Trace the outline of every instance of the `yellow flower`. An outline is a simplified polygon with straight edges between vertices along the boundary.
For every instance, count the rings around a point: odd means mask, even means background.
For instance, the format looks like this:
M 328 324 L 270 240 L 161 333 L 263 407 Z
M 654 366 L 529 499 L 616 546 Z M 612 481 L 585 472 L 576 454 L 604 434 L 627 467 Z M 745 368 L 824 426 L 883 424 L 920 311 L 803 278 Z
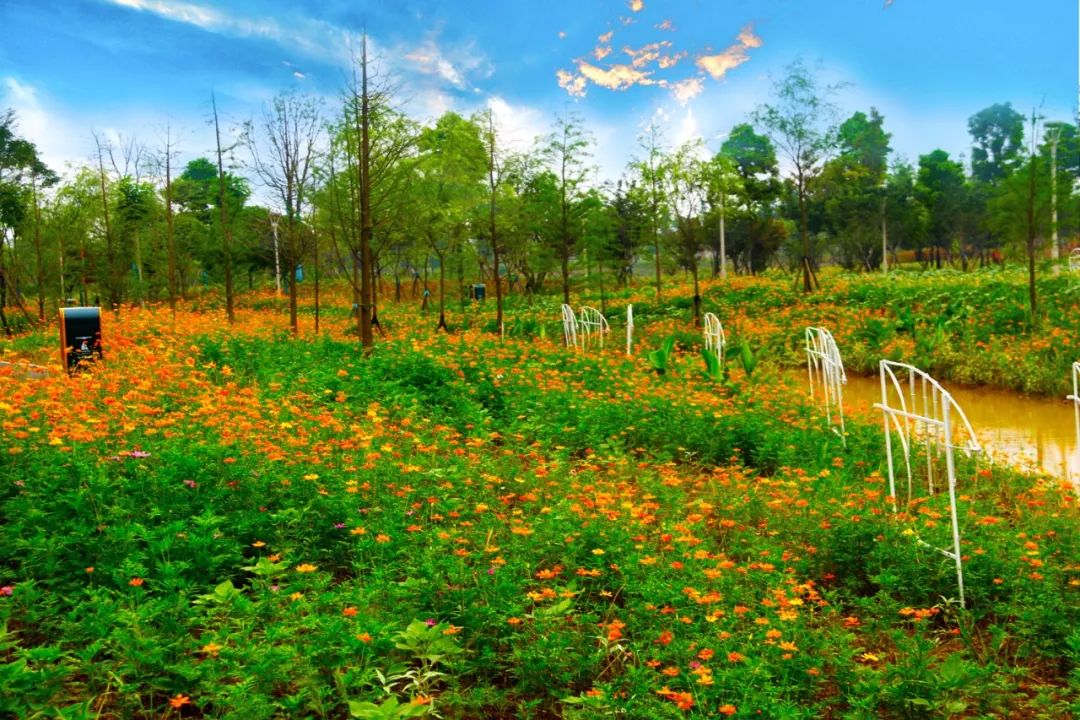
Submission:
M 304 563 L 299 565 L 295 568 L 298 573 L 313 573 L 318 569 L 317 566 L 308 563 Z

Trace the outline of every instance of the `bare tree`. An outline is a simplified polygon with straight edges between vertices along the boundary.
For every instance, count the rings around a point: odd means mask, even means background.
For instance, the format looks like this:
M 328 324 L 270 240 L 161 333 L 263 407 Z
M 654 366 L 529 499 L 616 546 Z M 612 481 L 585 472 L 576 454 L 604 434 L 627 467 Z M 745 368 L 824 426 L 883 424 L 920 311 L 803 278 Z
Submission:
M 840 85 L 821 85 L 801 60 L 797 60 L 786 68 L 786 76 L 777 82 L 773 87 L 774 102 L 762 105 L 753 114 L 754 121 L 763 128 L 790 163 L 797 192 L 800 217 L 799 224 L 803 249 L 802 266 L 804 292 L 811 292 L 817 285 L 817 279 L 813 269 L 810 246 L 807 200 L 809 182 L 820 172 L 826 158 L 836 143 L 836 107 L 830 99 Z
M 102 204 L 104 227 L 106 243 L 106 255 L 107 265 L 106 276 L 108 301 L 114 312 L 119 312 L 122 298 L 120 287 L 121 279 L 116 269 L 116 251 L 110 219 L 107 189 L 107 178 L 104 163 L 104 158 L 107 153 L 112 158 L 113 154 L 110 142 L 95 131 L 91 131 L 96 146 L 99 176 L 100 199 Z
M 224 273 L 227 317 L 230 324 L 235 322 L 235 296 L 233 276 L 233 244 L 232 232 L 227 209 L 227 180 L 223 166 L 223 155 L 233 150 L 240 142 L 236 142 L 226 148 L 222 148 L 219 118 L 216 102 L 216 97 L 213 93 L 211 98 L 216 145 L 216 154 L 218 170 L 218 194 L 219 216 L 222 232 L 223 241 Z M 295 333 L 295 321 L 293 325 Z
M 559 250 L 561 265 L 564 303 L 570 304 L 569 262 L 575 239 L 574 229 L 579 223 L 579 201 L 589 169 L 586 163 L 592 141 L 580 118 L 572 115 L 557 118 L 553 132 L 548 136 L 546 152 L 558 180 L 560 220 L 559 227 Z
M 167 281 L 170 309 L 175 320 L 177 293 L 178 295 L 177 278 L 177 259 L 174 226 L 173 205 L 172 160 L 176 153 L 171 124 L 166 124 L 163 149 L 165 178 L 165 191 L 164 200 L 166 220 L 166 247 L 168 267 L 168 274 Z
M 488 182 L 490 198 L 489 209 L 489 219 L 490 245 L 492 253 L 493 267 L 493 278 L 497 310 L 495 332 L 501 333 L 503 324 L 503 300 L 500 276 L 500 247 L 496 224 L 496 201 L 499 188 L 503 181 L 505 165 L 502 161 L 498 151 L 498 135 L 495 127 L 492 110 L 489 105 L 486 114 L 486 131 L 484 135 L 484 140 L 488 153 Z
M 252 168 L 263 184 L 276 195 L 284 210 L 285 232 L 284 252 L 289 286 L 290 325 L 293 335 L 298 333 L 296 274 L 304 252 L 304 242 L 308 235 L 301 227 L 303 212 L 312 183 L 312 173 L 322 128 L 319 105 L 313 98 L 290 93 L 276 96 L 264 110 L 261 125 L 262 137 L 257 139 L 253 127 L 248 126 L 247 143 L 252 159 Z M 260 140 L 266 144 L 260 148 Z

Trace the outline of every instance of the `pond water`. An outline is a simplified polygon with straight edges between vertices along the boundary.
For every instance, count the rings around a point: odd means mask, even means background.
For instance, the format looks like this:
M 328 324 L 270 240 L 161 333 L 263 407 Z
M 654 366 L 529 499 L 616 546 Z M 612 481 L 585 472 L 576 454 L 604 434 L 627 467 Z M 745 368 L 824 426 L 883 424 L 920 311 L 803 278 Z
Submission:
M 1064 399 L 1029 396 L 1001 389 L 966 387 L 942 383 L 964 411 L 984 449 L 996 459 L 1030 470 L 1039 470 L 1069 480 L 1080 487 L 1080 450 L 1077 446 L 1075 412 L 1072 403 Z M 843 392 L 846 414 L 863 413 L 880 423 L 880 411 L 873 409 L 873 403 L 881 401 L 881 389 L 879 376 L 864 377 L 849 374 Z M 806 386 L 807 380 L 804 372 L 801 383 Z

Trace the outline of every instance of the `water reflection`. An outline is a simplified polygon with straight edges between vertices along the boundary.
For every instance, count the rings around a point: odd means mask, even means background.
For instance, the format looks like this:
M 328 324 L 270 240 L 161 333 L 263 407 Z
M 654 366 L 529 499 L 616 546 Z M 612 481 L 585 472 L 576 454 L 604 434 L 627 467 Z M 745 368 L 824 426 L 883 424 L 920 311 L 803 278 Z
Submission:
M 1077 447 L 1073 405 L 1064 400 L 1028 396 L 1004 390 L 985 388 L 968 388 L 943 383 L 966 414 L 986 451 L 997 459 L 1031 470 L 1039 470 L 1080 484 L 1080 451 Z M 872 409 L 873 403 L 881 401 L 880 378 L 849 375 L 844 391 L 844 404 L 850 413 L 870 413 L 880 421 L 880 412 Z M 805 373 L 801 383 L 806 384 Z

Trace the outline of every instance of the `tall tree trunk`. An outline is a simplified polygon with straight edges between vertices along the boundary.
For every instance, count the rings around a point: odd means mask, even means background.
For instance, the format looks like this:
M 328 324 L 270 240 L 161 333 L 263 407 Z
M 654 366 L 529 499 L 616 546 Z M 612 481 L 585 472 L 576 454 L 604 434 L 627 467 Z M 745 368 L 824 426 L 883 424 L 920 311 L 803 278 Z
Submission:
M 166 221 L 166 240 L 168 260 L 168 286 L 170 310 L 175 320 L 177 296 L 177 262 L 174 229 L 171 171 L 171 127 L 167 130 L 166 149 L 166 178 L 165 199 Z
M 800 216 L 800 232 L 802 236 L 803 254 L 803 289 L 806 294 L 813 290 L 812 270 L 810 256 L 810 244 L 808 228 L 808 212 L 806 204 L 806 196 L 805 179 L 800 168 L 798 172 L 798 193 Z
M 40 232 L 40 207 L 37 190 L 36 173 L 31 172 L 31 179 L 34 207 L 34 239 L 36 258 L 36 281 L 37 287 L 39 320 L 43 323 L 45 318 L 44 265 L 43 261 L 42 244 Z
M 495 137 L 492 114 L 489 107 L 488 115 L 489 127 L 489 184 L 490 190 L 489 227 L 493 260 L 493 277 L 496 302 L 496 317 L 495 332 L 501 334 L 503 323 L 503 298 L 500 277 L 500 257 L 496 231 L 496 206 L 497 184 L 495 176 Z
M 362 51 L 361 60 L 362 82 L 361 88 L 360 149 L 359 167 L 360 175 L 360 218 L 361 222 L 360 243 L 362 268 L 360 314 L 361 342 L 365 352 L 369 352 L 373 345 L 372 325 L 373 303 L 373 276 L 371 244 L 372 225 L 370 201 L 370 171 L 369 108 L 366 39 L 366 32 L 362 39 Z
M 215 96 L 212 92 L 212 104 L 214 119 L 218 172 L 218 194 L 219 216 L 222 229 L 224 257 L 224 273 L 227 317 L 230 324 L 235 323 L 232 245 L 232 235 L 228 217 L 226 201 L 226 180 L 223 168 L 223 153 L 221 142 L 218 115 Z M 294 319 L 293 326 L 294 335 L 296 331 L 296 324 Z M 292 296 L 290 302 L 291 307 L 295 304 Z M 291 287 L 295 282 L 295 275 Z
M 314 323 L 316 336 L 319 336 L 320 326 L 320 272 L 319 257 L 318 238 L 314 236 L 313 241 L 314 281 Z

